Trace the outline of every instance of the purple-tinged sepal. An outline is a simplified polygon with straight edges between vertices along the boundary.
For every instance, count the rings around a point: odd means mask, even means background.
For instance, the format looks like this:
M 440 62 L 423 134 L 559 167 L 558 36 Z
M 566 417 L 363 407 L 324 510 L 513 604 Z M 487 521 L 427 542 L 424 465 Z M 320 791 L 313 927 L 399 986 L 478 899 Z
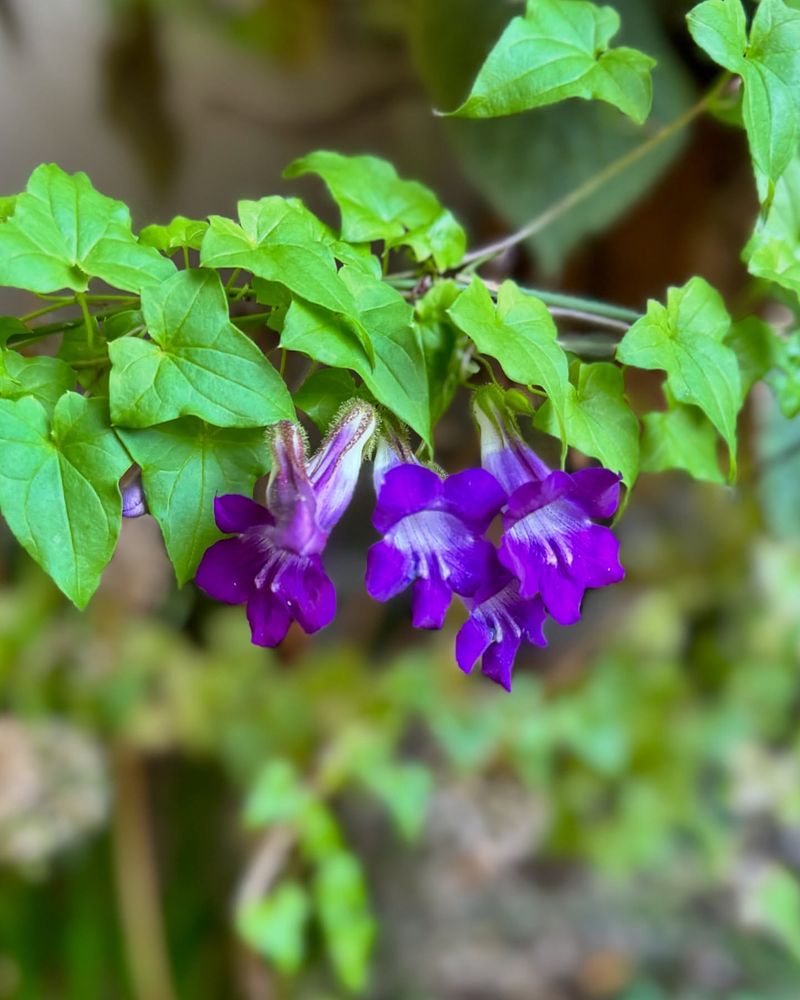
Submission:
M 547 642 L 542 629 L 547 615 L 540 596 L 521 597 L 518 581 L 500 566 L 495 565 L 495 570 L 473 597 L 464 601 L 471 614 L 456 636 L 456 657 L 459 667 L 467 674 L 471 673 L 478 659 L 482 659 L 482 673 L 510 692 L 514 661 L 523 641 L 543 647 Z
M 241 495 L 222 496 L 215 499 L 215 518 L 220 531 L 237 536 L 214 543 L 205 553 L 196 574 L 196 583 L 210 596 L 230 604 L 246 604 L 254 644 L 274 647 L 282 641 L 293 619 L 309 634 L 329 624 L 335 615 L 337 595 L 320 559 L 332 527 L 338 522 L 353 495 L 363 454 L 377 425 L 373 408 L 361 400 L 345 408 L 316 454 L 309 460 L 304 432 L 299 425 L 285 420 L 271 428 L 269 436 L 272 464 L 266 491 L 266 506 Z
M 385 602 L 412 585 L 412 624 L 417 628 L 441 629 L 453 593 L 472 595 L 483 583 L 495 557 L 494 547 L 482 537 L 503 503 L 504 495 L 494 478 L 483 469 L 470 469 L 444 478 L 415 459 L 403 442 L 383 437 L 379 443 L 375 458 L 376 506 L 372 524 L 385 537 L 368 552 L 366 586 L 370 597 Z
M 125 474 L 120 481 L 120 490 L 122 502 L 122 517 L 127 518 L 134 518 L 139 517 L 147 513 L 147 506 L 141 476 L 141 469 L 134 464 Z
M 511 414 L 504 409 L 499 391 L 490 388 L 475 395 L 474 408 L 480 429 L 483 463 L 496 477 L 508 495 L 503 512 L 503 535 L 499 551 L 500 562 L 518 579 L 521 598 L 531 598 L 540 593 L 547 612 L 561 625 L 571 625 L 579 620 L 584 591 L 616 583 L 623 579 L 624 571 L 619 561 L 619 542 L 609 527 L 594 522 L 611 518 L 619 506 L 621 476 L 604 468 L 592 467 L 572 473 L 550 470 L 522 438 Z

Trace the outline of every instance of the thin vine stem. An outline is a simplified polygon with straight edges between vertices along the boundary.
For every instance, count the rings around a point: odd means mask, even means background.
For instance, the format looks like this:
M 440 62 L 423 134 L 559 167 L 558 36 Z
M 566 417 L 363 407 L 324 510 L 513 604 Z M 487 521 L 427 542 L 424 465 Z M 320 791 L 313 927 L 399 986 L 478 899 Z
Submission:
M 90 312 L 86 298 L 83 293 L 77 293 L 76 298 L 77 302 L 80 307 L 86 330 L 87 345 L 90 350 L 94 349 L 95 341 L 95 321 Z
M 466 255 L 462 261 L 462 274 L 464 266 L 470 271 L 474 271 L 488 261 L 540 232 L 584 201 L 605 185 L 704 113 L 726 87 L 733 74 L 726 72 L 704 96 L 685 112 L 659 130 L 647 140 L 613 161 L 586 181 L 557 201 L 542 213 L 517 231 L 504 238 Z

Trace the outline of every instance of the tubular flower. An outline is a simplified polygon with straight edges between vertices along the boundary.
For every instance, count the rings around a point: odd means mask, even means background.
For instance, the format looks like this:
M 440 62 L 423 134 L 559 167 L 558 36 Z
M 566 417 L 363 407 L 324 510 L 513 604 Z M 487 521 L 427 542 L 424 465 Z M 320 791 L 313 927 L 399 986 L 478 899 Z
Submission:
M 471 672 L 478 658 L 482 657 L 482 673 L 510 692 L 514 659 L 523 640 L 542 647 L 547 644 L 543 632 L 546 611 L 540 596 L 521 597 L 518 581 L 498 564 L 491 576 L 466 603 L 470 616 L 456 637 L 456 658 L 459 666 L 466 674 Z
M 561 625 L 571 625 L 579 620 L 582 599 L 586 590 L 619 582 L 625 574 L 619 562 L 619 543 L 611 529 L 594 521 L 610 518 L 618 508 L 620 476 L 604 468 L 588 468 L 572 474 L 550 470 L 523 440 L 495 394 L 490 391 L 475 397 L 475 412 L 480 429 L 483 464 L 495 477 L 508 495 L 502 516 L 504 532 L 499 551 L 500 562 L 518 579 L 520 597 L 529 599 L 540 592 L 546 611 Z
M 217 542 L 205 552 L 196 575 L 196 583 L 212 597 L 230 604 L 246 603 L 253 644 L 276 647 L 284 638 L 293 619 L 309 634 L 331 623 L 336 609 L 335 589 L 320 560 L 330 532 L 347 508 L 356 485 L 364 449 L 375 430 L 376 420 L 372 407 L 359 400 L 345 411 L 314 456 L 307 459 L 305 437 L 300 425 L 284 420 L 271 429 L 272 467 L 266 491 L 266 507 L 242 495 L 225 495 L 215 499 L 215 519 L 220 530 L 237 536 Z
M 139 517 L 147 513 L 147 508 L 139 466 L 132 466 L 120 481 L 120 489 L 122 500 L 122 516 L 126 518 L 134 518 Z
M 473 595 L 484 580 L 495 556 L 493 545 L 481 537 L 503 503 L 504 495 L 495 479 L 483 469 L 469 469 L 445 478 L 417 462 L 403 441 L 381 438 L 375 460 L 375 483 L 377 502 L 372 524 L 384 537 L 369 550 L 365 585 L 370 596 L 379 601 L 386 601 L 412 585 L 412 622 L 415 628 L 441 629 L 453 593 Z

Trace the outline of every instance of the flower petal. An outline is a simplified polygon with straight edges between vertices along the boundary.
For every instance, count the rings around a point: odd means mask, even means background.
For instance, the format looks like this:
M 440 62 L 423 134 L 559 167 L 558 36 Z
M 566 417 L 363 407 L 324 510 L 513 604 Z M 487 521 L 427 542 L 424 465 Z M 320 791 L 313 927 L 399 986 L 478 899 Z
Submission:
M 573 555 L 573 561 L 570 572 L 573 577 L 582 581 L 586 587 L 601 587 L 619 582 L 624 578 L 624 570 L 619 561 L 619 541 L 610 529 L 604 526 L 592 524 L 587 528 L 572 535 L 568 541 Z
M 458 665 L 463 672 L 469 674 L 477 661 L 484 653 L 492 641 L 492 630 L 484 623 L 471 616 L 457 633 L 455 651 Z
M 556 622 L 563 626 L 569 626 L 579 621 L 581 613 L 581 604 L 586 587 L 579 581 L 575 579 L 564 569 L 560 566 L 552 566 L 548 565 L 542 571 L 540 581 L 542 599 L 547 610 Z
M 447 477 L 443 486 L 444 499 L 452 513 L 456 514 L 477 533 L 481 534 L 486 530 L 505 502 L 505 493 L 495 478 L 484 469 L 477 468 L 465 470 Z
M 341 517 L 349 504 L 358 480 L 364 449 L 372 436 L 376 425 L 375 411 L 367 402 L 358 399 L 331 428 L 325 440 L 308 464 L 308 471 L 317 499 L 317 519 L 322 530 L 329 533 Z
M 265 507 L 253 500 L 243 495 L 235 494 L 228 494 L 214 498 L 214 514 L 217 526 L 223 533 L 241 533 L 252 527 L 274 524 L 274 519 L 270 513 Z
M 284 639 L 291 623 L 291 615 L 280 599 L 273 594 L 269 587 L 254 589 L 247 604 L 247 615 L 251 630 L 252 644 L 268 647 L 275 647 Z
M 288 611 L 298 622 L 306 633 L 313 633 L 328 625 L 334 619 L 336 608 L 336 597 L 334 585 L 325 572 L 319 557 L 301 558 L 286 556 L 279 567 L 271 584 L 272 590 L 284 603 Z
M 601 519 L 611 518 L 617 510 L 619 504 L 621 476 L 603 467 L 591 467 L 572 474 L 572 487 L 570 495 L 589 517 Z
M 412 624 L 414 628 L 431 629 L 441 629 L 451 600 L 451 591 L 448 585 L 436 574 L 432 574 L 429 578 L 420 578 L 414 585 L 412 593 Z
M 378 601 L 384 602 L 397 595 L 413 581 L 413 563 L 407 555 L 389 542 L 384 540 L 373 545 L 369 550 L 367 558 L 366 587 L 369 596 Z
M 510 633 L 498 642 L 492 644 L 483 655 L 482 666 L 482 673 L 488 678 L 499 684 L 507 691 L 511 691 L 512 672 L 515 658 L 521 644 L 519 636 Z
M 195 576 L 195 583 L 210 596 L 217 600 L 232 604 L 240 604 L 245 602 L 254 588 L 254 578 L 268 558 L 254 546 L 238 538 L 231 538 L 217 542 L 207 549 L 201 560 Z
M 443 487 L 441 479 L 435 472 L 421 465 L 403 464 L 390 469 L 386 472 L 378 497 L 372 523 L 379 532 L 384 533 L 404 517 L 432 507 L 441 496 Z

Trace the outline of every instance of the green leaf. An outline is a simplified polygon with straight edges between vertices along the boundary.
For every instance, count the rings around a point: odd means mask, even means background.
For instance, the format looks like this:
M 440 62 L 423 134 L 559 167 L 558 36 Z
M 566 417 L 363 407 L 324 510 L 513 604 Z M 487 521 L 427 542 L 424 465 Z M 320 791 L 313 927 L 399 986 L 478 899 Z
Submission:
M 39 166 L 30 177 L 25 194 L 18 196 L 13 216 L 0 225 L 0 284 L 45 293 L 65 288 L 83 292 L 93 276 L 115 287 L 138 293 L 146 286 L 169 278 L 175 271 L 174 265 L 152 248 L 140 245 L 133 236 L 129 211 L 126 206 L 97 192 L 85 174 L 69 175 L 53 164 Z
M 794 876 L 786 870 L 773 864 L 761 877 L 748 899 L 748 914 L 752 920 L 771 932 L 794 958 L 800 961 L 800 886 Z
M 16 206 L 18 196 L 15 195 L 11 196 L 0 196 L 0 223 L 4 222 L 8 219 L 13 216 Z
M 432 425 L 434 426 L 448 408 L 462 380 L 464 359 L 464 352 L 458 348 L 462 336 L 448 316 L 447 311 L 461 292 L 454 281 L 436 282 L 432 287 L 416 304 L 414 316 L 414 325 L 418 333 L 425 361 Z
M 255 427 L 294 417 L 293 407 L 286 385 L 255 344 L 230 322 L 226 295 L 218 274 L 209 270 L 183 270 L 161 285 L 147 287 L 142 294 L 142 309 L 151 341 L 124 336 L 108 344 L 111 360 L 110 391 L 112 422 L 129 427 L 146 427 L 191 414 L 218 426 Z
M 366 243 L 383 239 L 389 247 L 406 245 L 411 247 L 417 260 L 422 262 L 432 256 L 438 268 L 444 270 L 457 266 L 464 254 L 467 239 L 462 228 L 428 188 L 417 182 L 399 179 L 392 164 L 373 156 L 348 156 L 326 151 L 317 151 L 293 162 L 284 172 L 285 177 L 297 177 L 311 172 L 321 177 L 341 211 L 341 238 L 350 243 Z
M 667 373 L 667 385 L 677 401 L 698 406 L 709 418 L 727 443 L 731 459 L 731 478 L 735 473 L 736 435 L 736 418 L 741 405 L 741 381 L 736 354 L 722 342 L 730 330 L 730 319 L 720 295 L 703 278 L 693 277 L 683 288 L 670 288 L 666 306 L 652 300 L 648 304 L 647 314 L 634 324 L 624 336 L 617 350 L 617 358 L 621 363 L 644 369 L 661 369 Z
M 552 405 L 563 439 L 568 401 L 572 393 L 566 352 L 558 345 L 556 326 L 546 306 L 538 299 L 522 291 L 511 281 L 504 282 L 498 291 L 496 308 L 484 283 L 476 276 L 450 308 L 448 314 L 455 324 L 471 338 L 480 352 L 496 359 L 509 379 L 526 386 L 539 386 L 544 389 Z
M 260 770 L 253 787 L 248 794 L 244 808 L 244 823 L 249 830 L 280 823 L 297 821 L 305 811 L 312 800 L 310 794 L 301 781 L 296 769 L 292 763 L 282 757 L 270 761 Z
M 714 61 L 742 78 L 744 88 L 743 113 L 761 201 L 771 201 L 776 184 L 797 152 L 800 141 L 800 103 L 796 97 L 800 88 L 800 11 L 789 6 L 782 0 L 761 0 L 754 15 L 748 38 L 745 14 L 740 0 L 705 0 L 688 13 L 689 29 L 696 43 L 708 53 Z
M 718 439 L 714 427 L 697 408 L 678 404 L 670 410 L 645 414 L 642 418 L 643 428 L 641 451 L 641 471 L 655 473 L 673 469 L 686 471 L 695 479 L 718 483 L 725 481 L 720 469 L 717 448 Z
M 426 810 L 433 784 L 433 780 L 429 769 L 419 764 L 399 763 L 389 760 L 366 759 L 358 769 L 360 780 L 387 808 L 400 834 L 409 841 L 415 839 L 421 831 L 425 820 Z
M 346 371 L 338 369 L 322 369 L 311 374 L 294 394 L 295 406 L 307 414 L 324 434 L 339 410 L 345 402 L 357 395 L 356 385 L 351 375 Z
M 142 468 L 142 478 L 149 509 L 160 525 L 168 553 L 180 586 L 193 577 L 200 559 L 207 548 L 221 537 L 214 520 L 214 497 L 229 493 L 251 495 L 256 479 L 268 471 L 269 461 L 264 435 L 260 430 L 212 427 L 194 418 L 186 418 L 144 430 L 118 430 L 119 435 L 134 460 Z
M 369 957 L 375 936 L 376 926 L 369 909 L 366 887 L 359 863 L 352 854 L 341 851 L 326 858 L 319 866 L 313 881 L 313 890 L 318 916 L 323 932 L 328 953 L 341 983 L 349 990 L 360 992 L 366 985 Z
M 340 272 L 341 280 L 352 294 L 363 324 L 370 330 L 375 352 L 375 363 L 372 367 L 347 326 L 328 313 L 298 300 L 293 302 L 287 314 L 281 340 L 281 347 L 303 353 L 327 366 L 350 369 L 359 374 L 374 397 L 411 427 L 429 444 L 431 433 L 427 383 L 423 357 L 417 334 L 411 324 L 412 310 L 399 293 L 383 282 L 349 266 L 343 266 Z
M 800 330 L 784 341 L 778 341 L 775 358 L 775 367 L 767 376 L 766 380 L 776 397 L 783 415 L 787 418 L 792 418 L 800 414 Z
M 513 114 L 572 98 L 606 101 L 638 123 L 646 119 L 652 103 L 651 71 L 656 62 L 637 50 L 625 47 L 610 48 L 610 40 L 619 32 L 620 20 L 615 10 L 580 0 L 534 0 L 528 4 L 525 15 L 513 18 L 484 63 L 465 102 L 451 114 L 474 118 L 489 118 Z
M 56 403 L 51 422 L 42 403 L 29 396 L 16 401 L 0 400 L 0 510 L 18 541 L 80 609 L 84 607 L 96 589 L 103 571 L 113 552 L 121 524 L 121 498 L 117 482 L 131 464 L 127 454 L 108 425 L 103 400 L 89 399 L 68 391 Z
M 12 350 L 1 350 L 0 355 L 0 398 L 13 400 L 28 396 L 38 399 L 50 413 L 57 401 L 65 392 L 75 387 L 76 379 L 74 371 L 63 361 L 48 356 L 24 357 Z
M 321 237 L 319 220 L 293 201 L 274 196 L 256 201 L 239 201 L 238 208 L 240 224 L 219 216 L 211 216 L 209 229 L 201 244 L 201 263 L 209 268 L 240 267 L 263 279 L 283 285 L 296 296 L 345 317 L 354 324 L 354 331 L 369 355 L 369 336 L 360 324 L 353 298 L 337 272 L 334 253 Z
M 565 422 L 567 443 L 587 455 L 598 459 L 606 468 L 621 474 L 626 485 L 631 488 L 639 472 L 639 422 L 626 400 L 622 371 L 615 365 L 603 362 L 588 364 L 575 362 L 570 366 L 573 388 L 566 403 Z M 559 424 L 549 400 L 536 413 L 535 426 L 559 437 Z
M 170 254 L 181 248 L 199 250 L 204 236 L 209 227 L 208 221 L 200 220 L 194 220 L 180 215 L 173 218 L 171 222 L 166 225 L 153 224 L 146 227 L 139 232 L 139 241 L 142 245 L 153 247 L 164 253 Z
M 744 250 L 743 255 L 751 274 L 770 280 L 800 295 L 800 154 L 797 154 L 782 175 L 776 186 L 774 199 L 765 218 L 759 220 L 754 233 Z
M 306 929 L 311 909 L 308 894 L 300 883 L 293 881 L 282 881 L 266 898 L 245 904 L 236 915 L 237 930 L 246 942 L 284 974 L 292 974 L 298 971 L 303 963 L 306 951 Z
M 726 345 L 730 347 L 736 355 L 740 370 L 742 403 L 746 399 L 753 385 L 764 378 L 781 359 L 782 342 L 767 323 L 757 317 L 751 316 L 734 323 L 725 339 Z
M 511 229 L 517 229 L 539 215 L 604 168 L 642 143 L 641 129 L 607 104 L 577 100 L 493 120 L 447 119 L 444 125 L 465 177 Z M 510 17 L 508 4 L 473 0 L 413 0 L 411 25 L 415 61 L 420 67 L 433 102 L 439 107 L 454 107 L 469 87 L 494 40 L 500 35 Z M 551 274 L 560 268 L 566 255 L 587 235 L 604 230 L 634 204 L 664 172 L 686 142 L 687 130 L 679 130 L 581 203 L 580 210 L 566 213 L 527 241 L 543 270 Z M 682 115 L 695 100 L 694 82 L 667 32 L 656 5 L 638 0 L 615 0 L 613 5 L 621 16 L 623 41 L 655 56 L 653 119 L 667 123 Z

